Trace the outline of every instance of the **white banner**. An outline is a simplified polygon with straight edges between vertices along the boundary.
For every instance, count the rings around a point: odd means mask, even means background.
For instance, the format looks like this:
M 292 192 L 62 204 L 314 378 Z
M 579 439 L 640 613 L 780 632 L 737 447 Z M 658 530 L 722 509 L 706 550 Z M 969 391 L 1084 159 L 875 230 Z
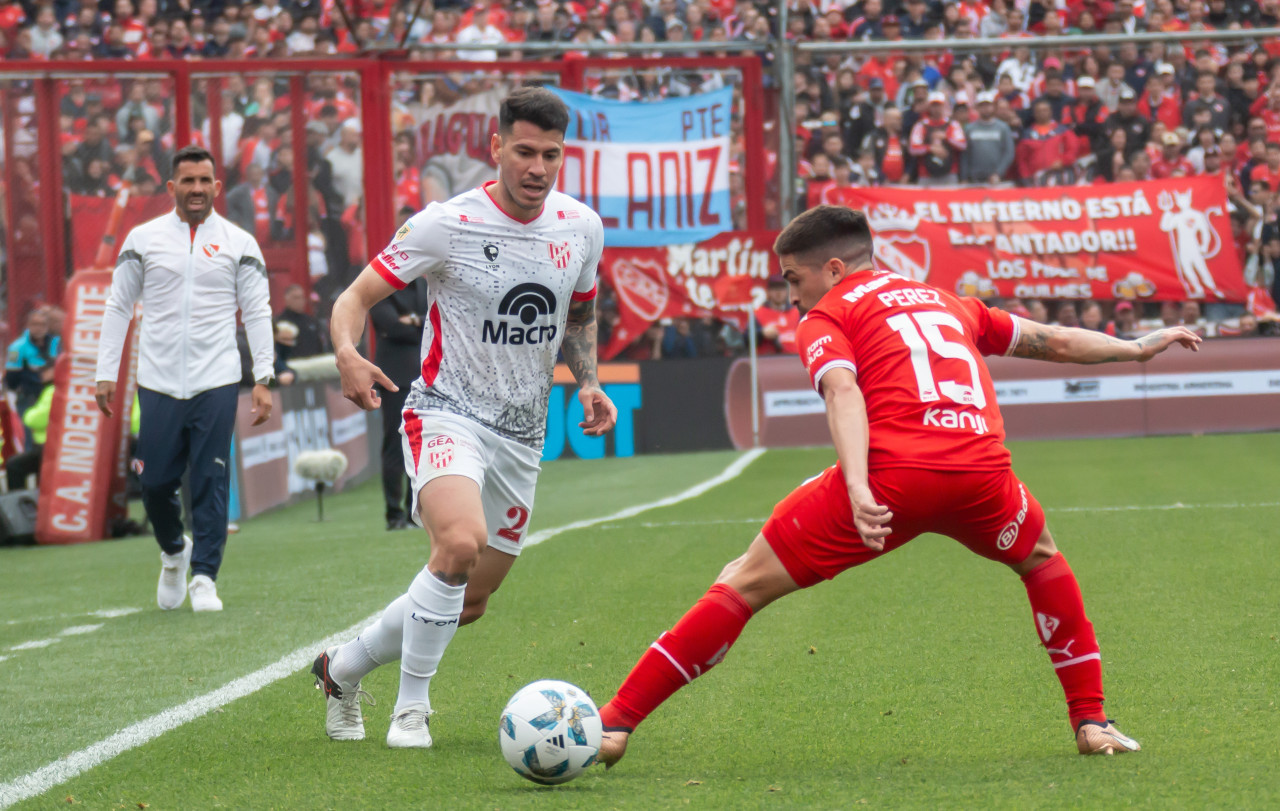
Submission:
M 1200 373 L 1179 373 L 1057 379 L 995 381 L 994 385 L 998 402 L 1002 407 L 1006 406 L 1093 401 L 1114 401 L 1144 399 L 1271 394 L 1280 394 L 1280 370 L 1255 370 Z

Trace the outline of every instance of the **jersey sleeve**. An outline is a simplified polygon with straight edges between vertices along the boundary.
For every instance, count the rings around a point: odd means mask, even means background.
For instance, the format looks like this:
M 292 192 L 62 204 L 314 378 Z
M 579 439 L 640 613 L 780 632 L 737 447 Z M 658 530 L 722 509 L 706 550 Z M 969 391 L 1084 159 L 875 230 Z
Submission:
M 591 231 L 588 243 L 589 247 L 587 255 L 584 260 L 581 274 L 575 285 L 572 297 L 573 301 L 586 301 L 594 298 L 596 294 L 596 278 L 604 247 L 604 232 L 602 223 L 598 215 L 592 212 L 591 220 Z
M 99 351 L 95 381 L 118 381 L 124 343 L 134 314 L 135 304 L 142 293 L 144 272 L 141 241 L 137 234 L 139 229 L 133 229 L 127 236 L 120 251 L 112 277 L 111 290 L 105 306 L 99 345 Z
M 960 299 L 961 304 L 975 324 L 974 344 L 983 355 L 1009 355 L 1017 344 L 1020 332 L 1017 318 L 1000 309 L 989 307 L 977 298 L 968 297 Z
M 433 203 L 425 209 L 414 215 L 397 231 L 390 244 L 375 257 L 370 265 L 379 275 L 396 289 L 403 289 L 415 278 L 429 275 L 444 266 L 450 241 L 446 224 L 448 216 L 443 206 L 438 203 Z
M 838 323 L 828 316 L 819 312 L 811 312 L 799 321 L 796 334 L 797 347 L 815 390 L 821 393 L 821 380 L 826 373 L 837 368 L 845 368 L 857 374 L 854 351 L 851 344 Z

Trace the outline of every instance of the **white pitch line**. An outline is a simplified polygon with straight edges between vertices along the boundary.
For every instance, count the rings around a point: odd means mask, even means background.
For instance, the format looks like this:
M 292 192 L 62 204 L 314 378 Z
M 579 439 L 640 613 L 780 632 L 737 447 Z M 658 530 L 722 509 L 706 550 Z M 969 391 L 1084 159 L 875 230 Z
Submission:
M 25 623 L 51 621 L 85 616 L 110 619 L 141 612 L 143 608 L 133 607 L 128 608 L 104 609 L 87 612 L 66 614 L 38 617 L 28 617 L 6 621 L 6 625 L 10 626 Z
M 61 636 L 71 636 L 89 634 L 104 627 L 102 623 L 88 625 L 72 626 L 62 630 L 60 633 Z
M 533 533 L 525 542 L 525 546 L 536 545 L 563 533 L 627 519 L 651 510 L 674 505 L 700 496 L 712 489 L 737 477 L 753 462 L 766 452 L 764 448 L 757 448 L 746 452 L 735 460 L 719 474 L 672 496 L 621 510 L 606 516 L 573 522 L 559 527 L 550 528 Z
M 1239 502 L 1217 503 L 1186 504 L 1179 502 L 1162 505 L 1124 505 L 1044 508 L 1046 512 L 1119 512 L 1152 511 L 1227 509 L 1244 509 L 1274 507 L 1280 506 L 1280 501 L 1243 503 Z
M 45 639 L 33 640 L 9 647 L 8 651 L 19 651 L 36 649 L 48 647 L 58 642 L 58 638 L 49 638 Z
M 143 745 L 167 732 L 267 686 L 294 673 L 312 661 L 317 651 L 345 642 L 380 617 L 380 611 L 360 622 L 323 640 L 301 647 L 277 661 L 259 670 L 235 680 L 216 690 L 140 721 L 100 741 L 5 784 L 0 784 L 0 811 L 26 799 L 40 795 L 125 752 Z M 577 522 L 536 532 L 527 539 L 526 546 L 536 545 L 563 532 L 618 520 L 694 498 L 740 475 L 746 467 L 763 453 L 763 449 L 755 449 L 742 455 L 716 476 L 673 496 L 622 510 L 611 515 Z

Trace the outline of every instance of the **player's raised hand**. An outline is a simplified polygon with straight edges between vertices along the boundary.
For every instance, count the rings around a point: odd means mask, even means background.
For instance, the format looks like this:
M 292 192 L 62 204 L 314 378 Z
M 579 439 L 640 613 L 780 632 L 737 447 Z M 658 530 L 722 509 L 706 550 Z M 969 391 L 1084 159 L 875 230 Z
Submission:
M 584 420 L 578 424 L 585 434 L 592 436 L 602 435 L 612 429 L 616 423 L 617 409 L 610 399 L 600 388 L 592 386 L 581 388 L 578 393 L 578 397 L 583 406 Z
M 1136 340 L 1141 348 L 1141 354 L 1138 360 L 1144 362 L 1165 351 L 1170 346 L 1176 343 L 1193 351 L 1198 351 L 1198 346 L 1203 339 L 1184 326 L 1176 326 L 1159 330 Z
M 390 380 L 380 368 L 366 359 L 351 345 L 339 351 L 336 355 L 336 363 L 339 369 L 344 397 L 367 411 L 379 408 L 382 400 L 374 387 L 375 383 L 390 391 L 398 391 L 398 387 Z
M 892 530 L 889 524 L 893 516 L 888 507 L 877 503 L 868 488 L 864 486 L 850 486 L 849 491 L 855 525 L 865 545 L 872 550 L 879 551 L 884 548 L 884 539 L 891 534 Z

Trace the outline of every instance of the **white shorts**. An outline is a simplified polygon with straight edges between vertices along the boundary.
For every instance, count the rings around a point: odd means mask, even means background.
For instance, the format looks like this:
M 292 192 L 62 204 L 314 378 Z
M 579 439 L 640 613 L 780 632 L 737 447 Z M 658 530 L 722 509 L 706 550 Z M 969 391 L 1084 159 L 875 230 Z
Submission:
M 479 485 L 490 546 L 513 556 L 519 555 L 532 512 L 541 455 L 538 451 L 498 434 L 470 419 L 437 410 L 405 409 L 401 429 L 406 471 L 412 483 L 412 517 L 421 526 L 418 508 L 418 494 L 427 483 L 442 476 L 457 475 L 469 478 Z

